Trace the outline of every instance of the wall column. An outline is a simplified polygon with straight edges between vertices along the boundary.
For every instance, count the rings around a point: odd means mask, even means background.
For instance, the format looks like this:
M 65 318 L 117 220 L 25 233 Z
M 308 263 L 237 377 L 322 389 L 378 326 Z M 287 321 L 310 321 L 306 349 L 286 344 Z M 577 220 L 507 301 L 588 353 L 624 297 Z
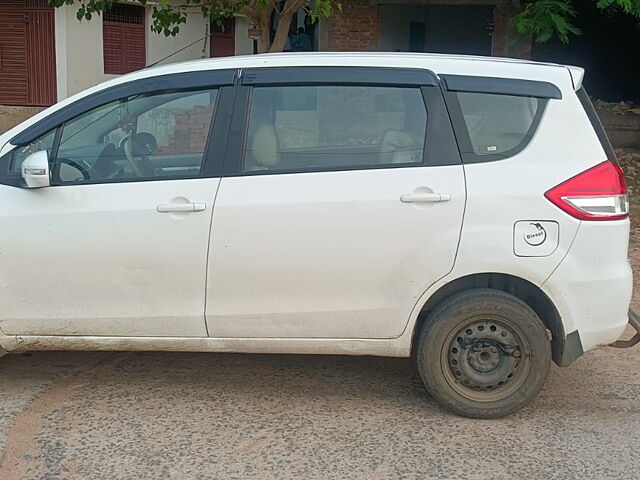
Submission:
M 65 5 L 54 10 L 55 55 L 56 59 L 56 75 L 57 97 L 58 102 L 66 98 L 68 94 L 67 81 L 68 72 L 67 55 L 67 34 L 66 11 L 69 7 Z
M 531 58 L 531 44 L 532 40 L 530 35 L 524 35 L 516 33 L 509 25 L 511 18 L 521 11 L 520 8 L 509 5 L 496 5 L 494 12 L 494 28 L 492 42 L 492 56 L 522 58 L 527 59 Z

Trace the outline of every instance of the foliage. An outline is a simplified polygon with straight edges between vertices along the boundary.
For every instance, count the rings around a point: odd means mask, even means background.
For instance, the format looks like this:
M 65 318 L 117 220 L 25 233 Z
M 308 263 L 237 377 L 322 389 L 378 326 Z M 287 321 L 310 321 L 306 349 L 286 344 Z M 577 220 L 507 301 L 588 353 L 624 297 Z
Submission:
M 636 17 L 640 17 L 640 0 L 597 0 L 597 4 L 598 8 L 605 9 L 621 10 L 625 13 L 635 15 Z
M 540 0 L 527 4 L 522 12 L 513 18 L 512 23 L 515 30 L 520 33 L 528 33 L 532 34 L 536 42 L 543 43 L 551 39 L 554 34 L 564 43 L 568 42 L 569 34 L 580 35 L 580 30 L 571 23 L 571 19 L 575 17 L 577 13 L 568 2 L 561 0 Z
M 527 3 L 522 11 L 511 19 L 511 24 L 515 31 L 524 34 L 531 34 L 537 43 L 545 43 L 555 36 L 564 43 L 568 42 L 571 35 L 580 35 L 581 31 L 572 23 L 577 14 L 570 0 L 535 0 Z M 620 11 L 640 18 L 640 0 L 595 0 L 598 8 L 612 12 Z

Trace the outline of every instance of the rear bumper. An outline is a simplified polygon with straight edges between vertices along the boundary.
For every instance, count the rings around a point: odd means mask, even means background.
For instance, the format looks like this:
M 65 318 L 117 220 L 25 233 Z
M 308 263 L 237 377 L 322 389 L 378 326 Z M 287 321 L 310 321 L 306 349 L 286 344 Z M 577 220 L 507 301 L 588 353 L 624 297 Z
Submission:
M 607 222 L 582 222 L 569 252 L 556 269 L 542 285 L 543 290 L 555 305 L 563 326 L 563 339 L 554 347 L 554 361 L 561 366 L 568 365 L 584 352 L 601 345 L 608 345 L 619 339 L 629 324 L 629 307 L 631 299 L 633 278 L 627 256 L 628 248 L 629 220 Z
M 627 340 L 618 340 L 609 345 L 610 347 L 619 348 L 629 348 L 636 345 L 636 344 L 640 343 L 640 318 L 634 311 L 630 309 L 629 312 L 629 324 L 635 329 L 636 333 L 631 339 Z
M 579 330 L 575 330 L 561 339 L 555 340 L 552 343 L 553 360 L 560 367 L 568 366 L 584 354 L 583 346 Z M 608 347 L 621 348 L 629 348 L 634 346 L 640 342 L 640 318 L 631 308 L 628 312 L 628 324 L 625 324 L 621 327 L 617 325 L 615 327 L 604 330 L 599 330 L 591 335 L 594 336 L 619 337 L 626 329 L 626 325 L 631 325 L 637 333 L 629 340 L 617 340 L 609 344 Z

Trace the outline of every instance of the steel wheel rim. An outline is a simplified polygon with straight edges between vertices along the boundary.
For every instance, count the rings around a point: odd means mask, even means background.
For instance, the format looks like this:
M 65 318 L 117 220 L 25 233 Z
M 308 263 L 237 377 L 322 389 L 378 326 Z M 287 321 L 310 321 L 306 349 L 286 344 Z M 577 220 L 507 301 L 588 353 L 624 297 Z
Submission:
M 522 330 L 515 322 L 503 317 L 487 315 L 480 315 L 466 319 L 453 328 L 443 344 L 441 355 L 441 366 L 446 381 L 455 392 L 470 400 L 480 402 L 495 402 L 508 397 L 517 391 L 524 384 L 531 367 L 531 348 Z

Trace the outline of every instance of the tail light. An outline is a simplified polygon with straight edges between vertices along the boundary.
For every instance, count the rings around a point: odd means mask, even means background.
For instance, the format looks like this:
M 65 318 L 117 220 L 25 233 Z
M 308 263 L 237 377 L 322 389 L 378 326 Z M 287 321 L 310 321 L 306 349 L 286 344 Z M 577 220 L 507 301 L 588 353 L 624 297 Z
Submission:
M 616 164 L 608 160 L 575 176 L 551 189 L 545 193 L 545 197 L 557 206 L 572 216 L 582 220 L 616 220 L 628 218 L 629 207 L 626 183 L 622 169 Z

